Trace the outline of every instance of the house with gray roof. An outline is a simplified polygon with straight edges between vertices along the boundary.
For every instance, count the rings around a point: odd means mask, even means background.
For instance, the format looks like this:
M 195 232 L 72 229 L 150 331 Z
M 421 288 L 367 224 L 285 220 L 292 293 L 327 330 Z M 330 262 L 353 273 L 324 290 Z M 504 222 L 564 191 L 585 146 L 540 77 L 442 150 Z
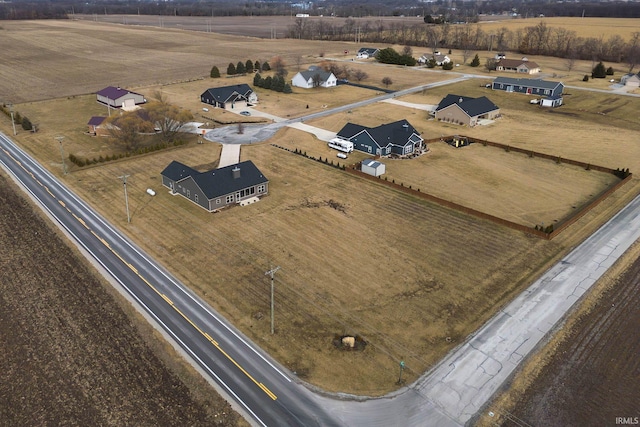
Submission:
M 244 108 L 248 105 L 258 103 L 258 96 L 248 84 L 239 84 L 234 85 L 208 89 L 201 94 L 201 102 L 224 109 Z
M 299 72 L 292 78 L 292 86 L 304 88 L 325 87 L 323 88 L 331 87 L 335 87 L 337 83 L 337 77 L 331 72 L 326 71 L 320 67 L 312 66 L 307 70 Z
M 177 161 L 172 161 L 161 173 L 163 186 L 167 187 L 172 195 L 181 195 L 209 212 L 214 212 L 229 206 L 237 204 L 243 205 L 252 203 L 268 193 L 268 180 L 262 173 L 251 161 L 247 161 L 217 169 L 210 170 L 205 172 L 199 172 Z
M 134 109 L 137 105 L 142 104 L 147 102 L 143 95 L 119 87 L 109 86 L 96 93 L 97 98 L 97 102 L 112 108 Z
M 375 57 L 375 55 L 379 52 L 379 48 L 373 48 L 363 47 L 358 50 L 358 51 L 356 55 L 357 58 L 362 59 L 366 59 Z
M 492 83 L 492 90 L 502 90 L 508 92 L 513 92 L 539 96 L 561 96 L 564 89 L 564 84 L 560 82 L 548 81 L 537 79 L 514 78 L 508 77 L 496 77 Z
M 435 110 L 435 118 L 441 121 L 465 125 L 472 127 L 478 124 L 479 121 L 484 119 L 489 120 L 494 120 L 500 116 L 500 108 L 486 97 L 474 98 L 451 94 L 448 94 L 438 105 Z
M 505 77 L 496 77 L 492 83 L 492 89 L 519 93 L 543 97 L 543 101 L 549 97 L 550 101 L 542 103 L 539 105 L 556 107 L 562 105 L 563 101 L 562 95 L 564 88 L 564 84 L 560 82 L 548 81 L 536 79 L 513 78 Z
M 385 124 L 372 128 L 351 123 L 347 123 L 337 134 L 338 138 L 350 141 L 354 144 L 354 149 L 370 154 L 382 156 L 386 156 L 394 154 L 403 156 L 413 154 L 423 148 L 423 139 L 415 128 L 406 120 L 401 120 L 396 122 Z

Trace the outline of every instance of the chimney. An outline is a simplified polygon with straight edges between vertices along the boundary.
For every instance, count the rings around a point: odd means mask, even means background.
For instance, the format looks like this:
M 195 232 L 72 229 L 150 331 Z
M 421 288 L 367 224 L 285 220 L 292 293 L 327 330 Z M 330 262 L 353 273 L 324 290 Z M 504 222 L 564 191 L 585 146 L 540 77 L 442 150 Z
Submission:
M 240 168 L 237 166 L 232 169 L 232 176 L 235 180 L 236 179 L 240 178 Z

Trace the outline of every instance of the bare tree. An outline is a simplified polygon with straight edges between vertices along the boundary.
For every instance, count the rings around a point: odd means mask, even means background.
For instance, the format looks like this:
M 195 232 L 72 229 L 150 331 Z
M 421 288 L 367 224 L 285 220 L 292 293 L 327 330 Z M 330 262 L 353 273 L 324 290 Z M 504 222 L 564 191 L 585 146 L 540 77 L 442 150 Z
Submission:
M 463 64 L 466 64 L 467 60 L 471 57 L 473 53 L 470 49 L 466 48 L 462 50 Z
M 106 128 L 109 134 L 127 151 L 135 151 L 140 147 L 143 140 L 143 133 L 154 133 L 154 127 L 152 123 L 141 116 L 142 110 L 136 110 L 138 111 L 122 112 L 122 114 L 113 115 L 106 120 Z
M 413 52 L 411 46 L 405 45 L 402 50 L 402 53 L 400 53 L 404 56 L 412 56 L 413 54 Z
M 279 76 L 283 77 L 283 78 L 287 76 L 288 72 L 286 69 L 286 64 L 284 60 L 281 56 L 276 56 L 271 59 L 270 64 L 271 69 L 274 70 L 276 75 Z
M 390 77 L 384 77 L 382 80 L 383 85 L 387 88 L 394 83 Z
M 628 73 L 632 73 L 635 67 L 640 61 L 640 32 L 634 32 L 631 39 L 626 48 L 625 60 L 628 67 Z
M 359 82 L 368 78 L 369 77 L 367 73 L 365 71 L 358 69 L 357 69 L 353 71 L 353 75 L 355 79 Z
M 488 58 L 485 63 L 485 68 L 488 72 L 495 71 L 497 62 L 496 61 L 494 58 Z
M 163 142 L 173 142 L 176 138 L 178 133 L 184 128 L 185 124 L 193 119 L 193 115 L 187 110 L 180 109 L 176 106 L 169 103 L 167 98 L 162 92 L 158 91 L 154 93 L 154 100 L 149 103 L 144 107 L 149 120 L 152 123 L 154 128 L 159 129 Z

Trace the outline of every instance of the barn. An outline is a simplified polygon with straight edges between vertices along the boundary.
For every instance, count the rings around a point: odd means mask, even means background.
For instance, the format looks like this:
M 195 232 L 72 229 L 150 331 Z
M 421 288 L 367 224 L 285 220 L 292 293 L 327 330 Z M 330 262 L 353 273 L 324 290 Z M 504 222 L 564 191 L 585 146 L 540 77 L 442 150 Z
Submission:
M 113 108 L 131 109 L 135 109 L 136 106 L 147 102 L 143 95 L 118 87 L 109 86 L 97 92 L 97 102 Z

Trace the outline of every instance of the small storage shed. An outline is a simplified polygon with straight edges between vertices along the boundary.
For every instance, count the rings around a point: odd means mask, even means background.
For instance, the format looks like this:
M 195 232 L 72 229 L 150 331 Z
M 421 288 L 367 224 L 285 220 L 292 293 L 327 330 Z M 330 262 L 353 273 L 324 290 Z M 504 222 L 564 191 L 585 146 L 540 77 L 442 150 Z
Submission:
M 385 164 L 372 159 L 366 159 L 361 162 L 361 171 L 370 175 L 377 177 L 385 173 Z

